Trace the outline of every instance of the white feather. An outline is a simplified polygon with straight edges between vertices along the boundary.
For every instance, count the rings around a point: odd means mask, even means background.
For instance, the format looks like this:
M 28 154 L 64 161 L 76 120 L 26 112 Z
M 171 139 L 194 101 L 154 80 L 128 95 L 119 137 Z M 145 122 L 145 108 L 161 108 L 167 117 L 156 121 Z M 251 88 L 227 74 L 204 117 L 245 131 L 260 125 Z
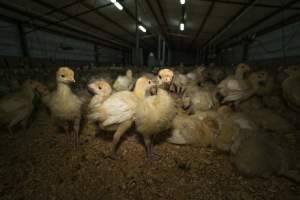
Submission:
M 236 90 L 239 91 L 243 90 L 241 86 L 241 83 L 237 80 L 233 79 L 229 79 L 231 80 L 228 80 L 227 84 L 227 88 L 230 90 L 234 90 L 232 91 Z
M 132 84 L 132 79 L 131 79 L 126 76 L 118 76 L 116 80 L 113 85 L 113 88 L 117 91 L 130 90 L 130 88 Z
M 109 97 L 102 105 L 99 111 L 100 119 L 104 119 L 103 120 L 102 126 L 107 126 L 124 122 L 132 118 L 133 118 L 137 104 L 138 99 L 137 98 L 132 92 L 126 91 L 121 91 L 123 92 L 118 92 Z

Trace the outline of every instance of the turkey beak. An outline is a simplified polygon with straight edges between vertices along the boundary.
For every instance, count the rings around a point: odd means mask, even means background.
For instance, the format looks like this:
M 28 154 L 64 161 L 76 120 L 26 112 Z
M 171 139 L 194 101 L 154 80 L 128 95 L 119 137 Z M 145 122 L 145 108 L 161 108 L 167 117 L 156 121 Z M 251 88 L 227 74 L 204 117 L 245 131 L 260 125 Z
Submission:
M 92 84 L 88 84 L 87 88 L 89 91 L 93 89 L 93 88 Z
M 172 78 L 168 77 L 165 79 L 165 83 L 169 85 L 171 84 L 172 80 Z
M 74 78 L 72 78 L 68 81 L 70 81 L 70 83 L 74 84 L 76 82 Z

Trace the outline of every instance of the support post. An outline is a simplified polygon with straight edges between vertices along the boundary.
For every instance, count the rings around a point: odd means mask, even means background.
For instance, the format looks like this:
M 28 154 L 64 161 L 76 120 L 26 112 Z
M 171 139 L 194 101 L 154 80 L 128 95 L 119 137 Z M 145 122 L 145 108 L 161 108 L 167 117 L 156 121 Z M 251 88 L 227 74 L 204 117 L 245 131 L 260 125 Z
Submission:
M 199 61 L 199 47 L 198 49 L 197 47 L 196 52 L 195 65 L 198 65 Z
M 162 57 L 162 66 L 166 65 L 165 64 L 165 55 L 166 51 L 165 53 L 166 49 L 166 43 L 164 39 L 163 41 L 163 48 L 162 52 L 163 50 L 162 54 L 163 52 Z
M 24 57 L 29 58 L 28 46 L 25 34 L 24 29 L 21 23 L 16 24 L 18 25 L 19 36 L 20 40 L 20 44 L 22 51 L 23 58 Z
M 96 64 L 98 64 L 99 61 L 98 56 L 98 52 L 99 54 L 98 49 L 98 48 L 97 44 L 94 44 L 94 48 L 95 58 L 94 59 Z
M 157 57 L 159 65 L 161 64 L 161 37 L 159 34 L 158 39 L 158 49 L 157 53 L 158 51 L 158 56 Z
M 139 22 L 140 21 L 136 20 L 136 49 L 135 62 L 137 63 L 135 63 L 137 67 L 140 67 L 140 60 L 139 62 L 140 58 L 139 60 L 140 55 L 139 46 L 139 32 L 138 30 Z M 136 19 L 138 19 L 138 0 L 135 0 L 135 7 L 136 15 Z
M 249 44 L 250 43 L 246 42 L 243 47 L 243 59 L 242 57 L 243 61 L 247 61 L 248 59 L 248 52 Z
M 171 48 L 168 48 L 168 65 L 171 66 L 172 64 L 172 52 Z

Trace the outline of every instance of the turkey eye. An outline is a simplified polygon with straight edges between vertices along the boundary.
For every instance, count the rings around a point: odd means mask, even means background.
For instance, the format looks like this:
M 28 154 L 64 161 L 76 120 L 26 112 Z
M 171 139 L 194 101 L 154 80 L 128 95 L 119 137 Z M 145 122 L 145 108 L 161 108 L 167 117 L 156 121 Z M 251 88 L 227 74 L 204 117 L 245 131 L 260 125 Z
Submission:
M 162 78 L 160 74 L 159 77 L 160 80 Z
M 65 78 L 65 75 L 61 75 L 62 78 Z
M 100 86 L 97 88 L 100 90 L 103 88 Z

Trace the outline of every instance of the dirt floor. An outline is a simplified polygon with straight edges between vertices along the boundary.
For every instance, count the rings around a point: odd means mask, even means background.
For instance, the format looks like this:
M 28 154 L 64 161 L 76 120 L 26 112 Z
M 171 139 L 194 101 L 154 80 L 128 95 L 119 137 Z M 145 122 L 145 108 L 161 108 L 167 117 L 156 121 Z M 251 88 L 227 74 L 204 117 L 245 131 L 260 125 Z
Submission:
M 155 146 L 155 150 L 161 155 L 161 159 L 152 165 L 144 165 L 145 153 L 143 145 L 133 136 L 127 137 L 120 147 L 124 160 L 120 161 L 114 161 L 107 157 L 111 148 L 111 140 L 102 138 L 104 133 L 95 136 L 93 127 L 87 127 L 82 131 L 80 148 L 75 152 L 71 145 L 67 143 L 66 136 L 55 128 L 45 112 L 38 114 L 37 119 L 27 131 L 17 130 L 12 135 L 3 130 L 0 134 L 0 200 L 13 199 L 49 199 L 53 200 L 58 199 L 111 199 L 115 200 L 122 199 L 176 199 L 180 200 L 197 199 L 224 199 L 233 200 L 270 199 L 300 199 L 300 186 L 284 178 L 274 177 L 267 179 L 242 177 L 231 165 L 229 156 L 211 149 L 187 146 L 177 146 L 164 143 Z

